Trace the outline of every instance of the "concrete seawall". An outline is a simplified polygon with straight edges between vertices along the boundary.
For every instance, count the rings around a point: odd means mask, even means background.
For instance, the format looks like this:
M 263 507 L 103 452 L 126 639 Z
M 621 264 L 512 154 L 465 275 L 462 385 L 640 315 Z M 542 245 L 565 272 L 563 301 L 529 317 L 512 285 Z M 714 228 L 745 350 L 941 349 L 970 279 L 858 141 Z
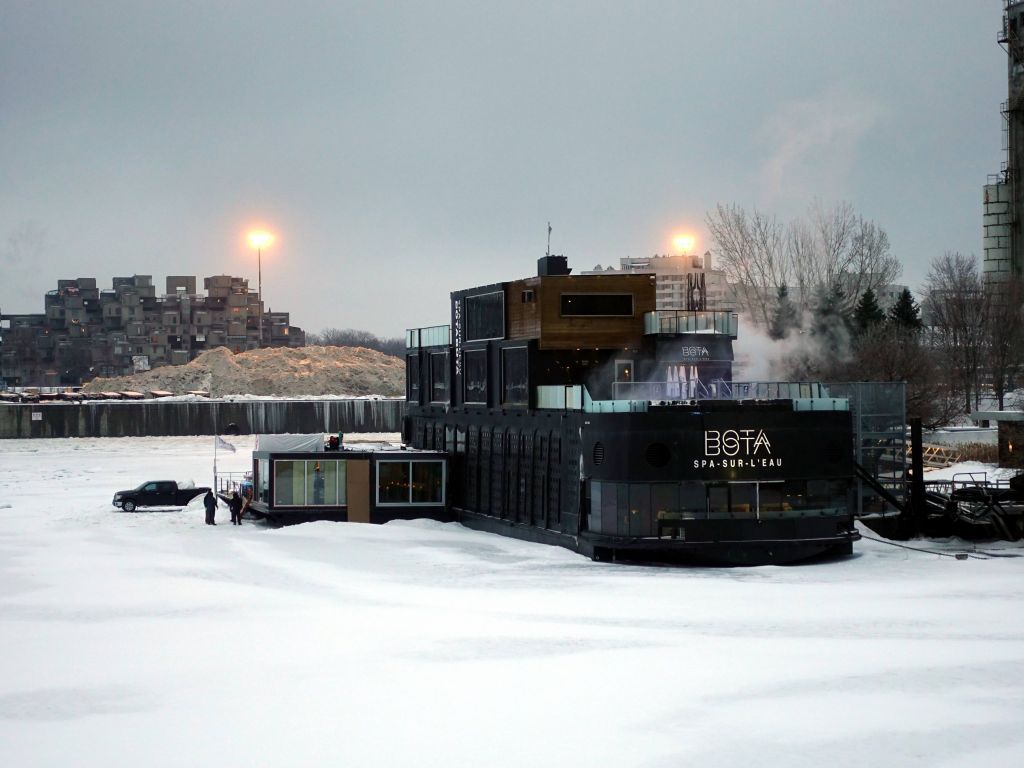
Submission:
M 158 436 L 167 435 L 210 435 L 223 432 L 228 424 L 235 424 L 240 434 L 364 432 L 400 432 L 405 409 L 405 401 L 400 399 L 354 399 L 342 400 L 154 401 L 92 401 L 80 403 L 49 402 L 36 404 L 0 404 L 0 439 L 23 438 Z

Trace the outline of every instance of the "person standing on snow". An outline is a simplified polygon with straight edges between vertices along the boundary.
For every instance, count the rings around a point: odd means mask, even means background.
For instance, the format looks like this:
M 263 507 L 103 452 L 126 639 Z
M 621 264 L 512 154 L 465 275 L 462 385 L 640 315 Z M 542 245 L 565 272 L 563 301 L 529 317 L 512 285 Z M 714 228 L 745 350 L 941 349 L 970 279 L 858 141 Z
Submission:
M 215 525 L 215 519 L 214 519 L 217 506 L 217 501 L 211 489 L 209 490 L 204 498 L 204 504 L 206 512 L 206 517 L 205 521 L 207 525 Z
M 233 525 L 241 525 L 241 514 L 243 503 L 241 496 L 239 495 L 237 491 L 232 491 L 232 495 L 228 503 L 231 515 L 231 521 Z

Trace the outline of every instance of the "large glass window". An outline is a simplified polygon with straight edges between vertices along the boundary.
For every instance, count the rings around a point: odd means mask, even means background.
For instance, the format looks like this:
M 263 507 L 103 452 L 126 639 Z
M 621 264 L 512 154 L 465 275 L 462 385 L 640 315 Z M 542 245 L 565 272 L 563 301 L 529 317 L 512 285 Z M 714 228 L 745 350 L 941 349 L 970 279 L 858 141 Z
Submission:
M 270 468 L 268 459 L 259 459 L 257 465 L 257 500 L 265 503 L 269 503 L 269 490 Z
M 590 505 L 587 524 L 588 530 L 595 531 L 601 531 L 602 482 L 597 481 L 589 481 Z
M 502 349 L 502 404 L 528 404 L 528 356 L 526 347 Z
M 633 294 L 593 293 L 562 293 L 561 298 L 561 316 L 625 316 L 630 317 L 634 315 Z
M 377 463 L 377 505 L 437 505 L 444 504 L 444 461 L 423 460 L 425 461 L 381 461 Z
M 736 518 L 754 518 L 757 514 L 757 483 L 733 483 L 729 485 L 730 495 L 730 510 Z
M 624 488 L 623 484 L 609 483 L 602 483 L 601 496 L 601 516 L 600 531 L 609 534 L 613 534 L 617 533 L 618 520 L 618 500 L 620 488 Z
M 466 341 L 504 338 L 504 294 L 501 290 L 500 291 L 474 296 L 466 297 L 465 301 L 466 313 Z
M 652 513 L 655 527 L 658 528 L 664 520 L 679 518 L 679 485 L 675 483 L 656 483 L 651 485 L 651 501 Z
M 377 464 L 378 504 L 399 504 L 408 503 L 410 490 L 409 483 L 409 462 L 398 462 L 382 461 Z
M 759 514 L 763 517 L 780 517 L 790 510 L 789 506 L 784 499 L 782 482 L 761 482 L 759 485 Z
M 696 482 L 683 482 L 680 487 L 680 508 L 681 516 L 685 519 L 706 519 L 708 506 L 707 494 L 704 484 Z
M 465 388 L 464 397 L 466 403 L 474 403 L 487 404 L 487 350 L 465 350 L 464 355 L 465 370 L 464 375 Z
M 431 402 L 448 402 L 449 373 L 448 370 L 448 352 L 443 353 L 433 353 L 430 357 L 431 391 Z
M 274 460 L 274 506 L 344 506 L 347 502 L 346 489 L 347 473 L 345 460 Z
M 337 461 L 321 461 L 307 462 L 306 483 L 306 498 L 308 506 L 335 506 L 339 504 L 339 492 L 344 499 L 345 477 L 345 463 Z
M 419 359 L 418 353 L 415 355 L 408 355 L 406 359 L 406 375 L 407 379 L 406 394 L 407 401 L 414 403 L 419 404 L 420 400 Z
M 304 461 L 290 461 L 282 460 L 274 462 L 275 475 L 274 482 L 274 501 L 275 505 L 291 506 L 304 504 Z
M 840 480 L 807 480 L 809 505 L 816 509 L 832 512 L 847 509 L 847 487 L 845 482 Z
M 803 480 L 788 480 L 783 483 L 782 492 L 782 502 L 785 509 L 792 510 L 802 510 L 810 507 L 807 495 L 807 481 Z
M 651 514 L 651 492 L 650 485 L 645 483 L 631 483 L 629 493 L 629 518 L 628 527 L 630 536 L 644 537 L 651 536 L 653 532 Z
M 724 484 L 718 485 L 709 485 L 707 488 L 707 498 L 709 517 L 729 517 L 729 491 L 728 486 Z
M 443 504 L 443 462 L 411 462 L 412 483 L 411 492 L 411 503 L 416 504 Z

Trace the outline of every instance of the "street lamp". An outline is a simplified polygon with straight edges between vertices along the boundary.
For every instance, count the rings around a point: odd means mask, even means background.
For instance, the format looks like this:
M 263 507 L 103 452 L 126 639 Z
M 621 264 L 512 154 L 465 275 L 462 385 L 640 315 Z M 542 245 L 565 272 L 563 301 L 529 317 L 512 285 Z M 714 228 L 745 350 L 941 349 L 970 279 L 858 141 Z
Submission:
M 261 253 L 263 248 L 268 246 L 273 242 L 274 238 L 272 234 L 266 231 L 260 230 L 256 230 L 248 233 L 249 245 L 257 250 L 258 258 L 258 284 L 259 306 L 259 346 L 263 347 L 263 298 L 261 282 Z
M 691 253 L 695 245 L 695 237 L 692 235 L 683 233 L 685 234 L 678 234 L 673 237 L 673 244 L 679 253 L 685 255 Z

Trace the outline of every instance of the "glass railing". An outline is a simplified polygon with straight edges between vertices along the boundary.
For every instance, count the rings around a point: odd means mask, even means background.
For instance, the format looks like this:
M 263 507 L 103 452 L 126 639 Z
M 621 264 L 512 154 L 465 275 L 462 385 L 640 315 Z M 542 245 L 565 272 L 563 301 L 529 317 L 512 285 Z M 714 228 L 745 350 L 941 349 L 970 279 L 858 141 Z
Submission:
M 537 403 L 537 409 L 544 409 L 583 411 L 589 413 L 614 413 L 643 412 L 647 410 L 648 403 L 644 400 L 617 399 L 609 400 L 593 400 L 584 386 L 580 385 L 549 385 L 536 387 Z
M 582 386 L 578 385 L 565 386 L 561 385 L 545 385 L 536 387 L 537 403 L 537 408 L 542 409 L 565 410 L 581 410 L 583 405 Z
M 424 347 L 446 346 L 450 344 L 450 325 L 436 326 L 406 330 L 406 345 L 407 349 L 412 349 Z
M 673 334 L 696 333 L 721 334 L 736 338 L 738 329 L 738 313 L 722 311 L 657 310 L 644 314 L 644 331 L 645 335 L 656 334 Z
M 645 412 L 651 403 L 662 406 L 697 400 L 791 400 L 795 411 L 849 411 L 849 397 L 831 397 L 827 388 L 819 382 L 730 382 L 717 379 L 707 382 L 698 381 L 616 382 L 612 384 L 612 398 L 607 400 L 593 400 L 584 386 L 576 385 L 536 386 L 537 409 L 572 410 L 595 413 Z
M 730 382 L 731 392 L 727 399 L 792 399 L 790 400 L 830 398 L 827 388 L 818 382 Z

